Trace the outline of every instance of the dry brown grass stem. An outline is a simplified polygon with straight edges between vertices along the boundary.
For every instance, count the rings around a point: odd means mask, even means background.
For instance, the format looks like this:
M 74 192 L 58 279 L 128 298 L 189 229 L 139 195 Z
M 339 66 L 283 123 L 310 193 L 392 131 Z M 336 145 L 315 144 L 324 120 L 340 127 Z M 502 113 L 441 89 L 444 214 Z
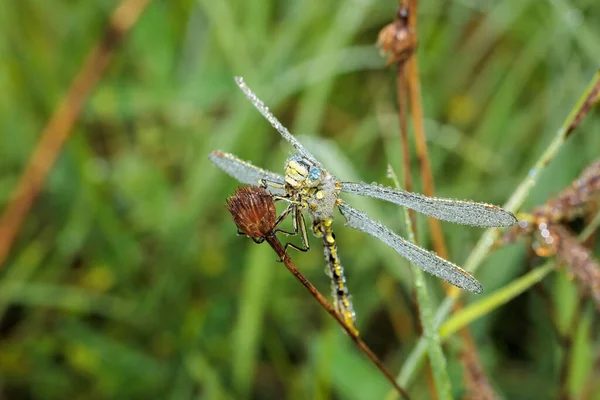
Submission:
M 25 218 L 39 193 L 45 180 L 65 143 L 68 139 L 86 101 L 105 71 L 117 47 L 136 22 L 139 16 L 148 4 L 150 0 L 123 0 L 115 10 L 109 20 L 103 36 L 90 52 L 86 58 L 78 73 L 73 80 L 67 93 L 41 133 L 41 137 L 28 162 L 17 186 L 14 190 L 0 218 L 0 266 L 2 266 Z

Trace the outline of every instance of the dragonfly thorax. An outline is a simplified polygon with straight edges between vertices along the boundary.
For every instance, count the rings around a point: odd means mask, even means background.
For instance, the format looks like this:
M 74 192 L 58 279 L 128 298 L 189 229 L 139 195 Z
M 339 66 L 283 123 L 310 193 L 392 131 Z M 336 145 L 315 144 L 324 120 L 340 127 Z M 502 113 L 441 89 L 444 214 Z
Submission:
M 339 198 L 339 189 L 337 180 L 328 172 L 312 161 L 300 155 L 294 155 L 287 160 L 285 168 L 285 189 L 288 195 L 301 204 L 301 208 L 306 210 L 315 223 L 333 219 L 334 211 L 336 205 Z
M 324 177 L 324 171 L 318 166 L 309 160 L 298 155 L 294 155 L 286 161 L 285 172 L 285 184 L 291 189 L 300 189 L 305 187 L 314 188 L 320 185 Z

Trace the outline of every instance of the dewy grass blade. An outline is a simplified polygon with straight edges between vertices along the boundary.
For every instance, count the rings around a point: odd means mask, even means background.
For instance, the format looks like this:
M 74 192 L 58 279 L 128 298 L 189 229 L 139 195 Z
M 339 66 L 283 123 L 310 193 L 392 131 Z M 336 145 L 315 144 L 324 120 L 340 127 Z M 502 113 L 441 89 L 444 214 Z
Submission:
M 598 88 L 600 84 L 600 71 L 597 71 L 581 96 L 557 132 L 552 141 L 504 206 L 505 210 L 515 213 L 523 203 L 536 182 L 540 174 L 554 158 L 570 134 L 582 119 L 585 112 L 589 110 L 591 103 L 598 99 Z M 475 272 L 489 252 L 496 232 L 496 228 L 486 230 L 465 262 L 465 269 L 469 272 Z M 425 340 L 421 338 L 407 359 L 397 379 L 403 387 L 407 387 L 418 366 L 422 364 L 423 358 L 427 349 Z M 447 297 L 442 303 L 435 314 L 435 323 L 438 327 L 448 315 L 461 293 L 454 291 L 454 296 Z M 389 399 L 394 395 L 390 392 Z
M 441 345 L 440 337 L 434 323 L 433 316 L 434 311 L 428 294 L 423 271 L 419 268 L 411 264 L 415 288 L 417 295 L 420 319 L 426 343 L 436 388 L 438 399 L 452 399 L 452 392 L 450 380 L 446 368 L 446 360 Z M 409 240 L 414 243 L 415 241 L 414 230 L 408 213 L 408 209 L 403 207 L 404 216 Z M 397 176 L 390 165 L 388 165 L 388 172 L 396 188 L 400 189 L 400 185 Z

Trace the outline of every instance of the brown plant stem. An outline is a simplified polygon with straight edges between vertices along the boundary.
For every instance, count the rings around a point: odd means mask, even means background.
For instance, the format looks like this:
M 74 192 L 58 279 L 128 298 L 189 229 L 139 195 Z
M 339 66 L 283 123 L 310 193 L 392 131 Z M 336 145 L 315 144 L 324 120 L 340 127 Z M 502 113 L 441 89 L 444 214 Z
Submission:
M 72 83 L 67 93 L 42 132 L 41 137 L 29 160 L 20 180 L 0 218 L 0 266 L 2 266 L 25 218 L 31 208 L 36 197 L 39 193 L 44 181 L 68 138 L 86 100 L 104 73 L 117 47 L 136 22 L 139 16 L 148 4 L 150 0 L 122 0 L 109 19 L 103 36 L 90 52 Z
M 417 60 L 413 51 L 404 64 L 399 62 L 397 71 L 399 112 L 403 150 L 405 173 L 405 184 L 410 192 L 409 182 L 412 186 L 410 178 L 410 168 L 408 144 L 406 122 L 406 105 L 405 96 L 407 87 L 415 138 L 416 151 L 420 169 L 420 173 L 424 194 L 430 197 L 435 197 L 435 186 L 425 136 L 424 120 L 421 99 L 420 79 Z M 464 327 L 459 331 L 466 349 L 465 353 L 471 356 L 462 358 L 466 375 L 474 371 L 478 371 L 477 381 L 487 381 L 483 367 L 480 362 L 474 340 L 468 328 Z M 428 223 L 435 251 L 443 258 L 447 259 L 449 255 L 443 234 L 440 221 L 432 217 L 428 217 Z M 409 6 L 408 23 L 408 30 L 417 36 L 417 6 L 418 0 L 404 0 L 404 4 Z M 486 388 L 491 399 L 496 396 L 491 386 L 487 385 Z M 458 300 L 453 307 L 454 311 L 460 310 L 463 306 Z M 409 214 L 414 228 L 414 212 Z M 448 291 L 449 285 L 444 285 Z
M 311 294 L 328 313 L 333 317 L 361 351 L 369 358 L 384 375 L 402 398 L 409 400 L 411 398 L 406 391 L 398 385 L 392 375 L 378 358 L 366 344 L 355 334 L 353 329 L 344 323 L 343 319 L 339 315 L 327 301 L 323 295 L 317 290 L 297 268 L 287 253 L 279 240 L 274 234 L 265 236 L 265 239 L 281 259 L 286 267 L 296 278 Z
M 412 192 L 413 188 L 410 159 L 410 150 L 408 134 L 407 111 L 407 81 L 405 71 L 405 67 L 403 63 L 397 63 L 397 77 L 396 81 L 399 114 L 399 122 L 401 141 L 401 147 L 403 164 L 404 180 L 404 186 L 407 191 Z M 409 208 L 408 213 L 415 237 L 417 236 L 416 225 L 416 218 L 415 211 Z
M 425 136 L 425 130 L 423 120 L 423 111 L 421 101 L 421 97 L 420 78 L 416 56 L 410 56 L 406 63 L 406 69 L 409 100 L 414 131 L 417 157 L 419 162 L 421 179 L 423 186 L 423 191 L 425 195 L 431 197 L 435 196 L 435 187 L 428 152 Z M 448 259 L 448 253 L 443 234 L 440 221 L 432 217 L 428 217 L 428 222 L 435 251 L 443 258 Z M 417 0 L 409 0 L 410 11 L 408 21 L 410 30 L 416 35 L 417 29 Z
M 426 196 L 435 197 L 435 187 L 432 174 L 425 137 L 423 118 L 423 112 L 420 99 L 420 87 L 417 63 L 415 57 L 411 57 L 407 63 L 407 75 L 409 99 L 414 130 L 417 157 L 419 162 L 421 179 L 423 186 L 423 191 Z M 448 252 L 442 230 L 440 221 L 429 215 L 428 220 L 429 226 L 434 248 L 440 257 L 448 259 Z

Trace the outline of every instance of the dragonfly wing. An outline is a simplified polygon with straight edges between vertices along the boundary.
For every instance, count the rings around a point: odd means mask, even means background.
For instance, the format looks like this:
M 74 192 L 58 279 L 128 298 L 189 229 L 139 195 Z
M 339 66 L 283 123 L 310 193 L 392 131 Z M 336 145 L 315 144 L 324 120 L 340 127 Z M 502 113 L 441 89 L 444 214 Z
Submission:
M 271 124 L 281 135 L 288 142 L 303 156 L 309 159 L 319 166 L 320 164 L 313 155 L 309 152 L 304 147 L 289 131 L 269 110 L 269 109 L 248 86 L 247 86 L 242 77 L 235 77 L 235 81 L 239 87 L 256 108 Z
M 258 185 L 261 179 L 265 179 L 269 183 L 284 184 L 284 178 L 280 175 L 270 171 L 262 169 L 240 159 L 232 154 L 219 151 L 214 151 L 209 154 L 210 160 L 218 167 L 231 176 L 241 182 L 247 184 Z M 279 194 L 283 193 L 283 190 L 278 188 L 272 188 L 271 191 L 275 194 Z
M 363 183 L 341 182 L 341 192 L 343 192 L 376 198 L 391 202 L 417 211 L 441 220 L 462 224 L 484 227 L 499 227 L 515 225 L 518 221 L 513 214 L 497 206 L 490 204 L 459 200 L 429 197 L 419 194 L 392 188 Z
M 400 255 L 408 260 L 412 263 L 425 271 L 458 287 L 476 293 L 483 293 L 483 286 L 469 273 L 456 265 L 440 257 L 434 253 L 424 249 L 404 239 L 396 234 L 380 223 L 370 218 L 364 213 L 355 209 L 347 204 L 343 202 L 339 205 L 340 211 L 347 221 L 345 225 L 366 233 L 380 240 L 397 251 Z

